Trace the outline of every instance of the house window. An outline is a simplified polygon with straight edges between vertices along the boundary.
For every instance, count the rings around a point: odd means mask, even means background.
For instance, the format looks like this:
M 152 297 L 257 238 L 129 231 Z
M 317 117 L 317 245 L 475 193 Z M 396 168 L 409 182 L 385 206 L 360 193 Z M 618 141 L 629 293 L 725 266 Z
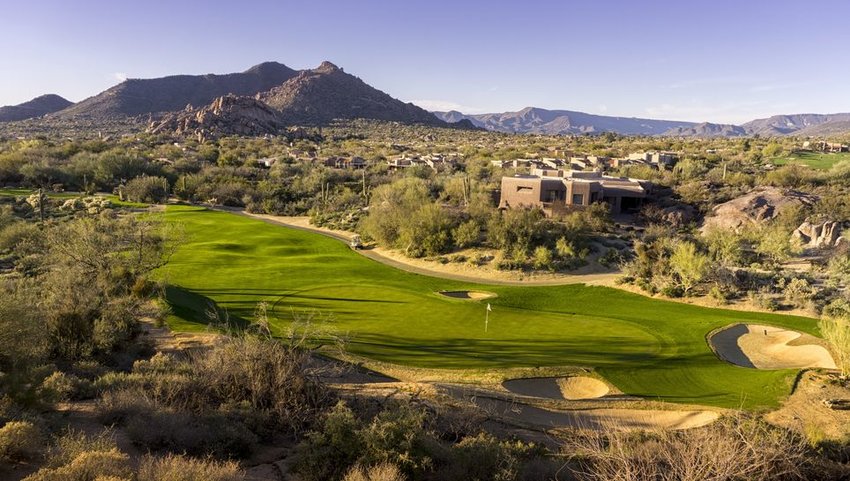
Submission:
M 534 189 L 532 187 L 526 186 L 517 186 L 517 192 L 530 192 Z
M 572 204 L 575 205 L 582 205 L 584 204 L 583 199 L 583 194 L 573 194 L 572 199 Z
M 554 202 L 558 201 L 563 200 L 563 191 L 557 190 L 548 190 L 547 193 L 546 198 L 548 202 Z

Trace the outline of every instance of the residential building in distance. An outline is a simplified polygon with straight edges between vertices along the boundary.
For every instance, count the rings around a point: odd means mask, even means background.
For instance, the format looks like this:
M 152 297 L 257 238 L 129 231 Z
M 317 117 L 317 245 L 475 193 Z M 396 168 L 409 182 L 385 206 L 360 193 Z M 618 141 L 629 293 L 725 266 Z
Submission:
M 604 202 L 609 205 L 613 214 L 618 214 L 637 210 L 642 204 L 650 187 L 649 182 L 635 179 L 607 176 L 598 171 L 584 171 L 533 169 L 531 175 L 520 175 L 502 178 L 499 208 L 504 209 L 520 207 L 539 207 L 549 216 L 585 207 L 597 202 Z
M 339 169 L 361 169 L 366 167 L 366 160 L 358 156 L 348 157 L 335 157 L 331 156 L 323 161 L 323 165 Z
M 661 170 L 665 170 L 673 167 L 678 162 L 679 158 L 678 153 L 672 152 L 652 152 L 642 152 L 629 154 L 626 159 L 626 160 L 640 163 L 649 164 Z

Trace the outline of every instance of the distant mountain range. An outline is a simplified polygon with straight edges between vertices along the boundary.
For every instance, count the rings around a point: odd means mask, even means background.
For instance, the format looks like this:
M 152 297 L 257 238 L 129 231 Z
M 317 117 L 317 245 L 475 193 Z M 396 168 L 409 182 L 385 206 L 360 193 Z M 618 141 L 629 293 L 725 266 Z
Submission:
M 8 122 L 24 120 L 43 116 L 52 113 L 60 111 L 74 104 L 73 103 L 55 94 L 48 94 L 33 99 L 24 103 L 17 105 L 0 107 L 0 122 Z
M 132 122 L 146 121 L 150 116 L 159 132 L 166 132 L 171 127 L 183 132 L 204 133 L 208 128 L 225 135 L 232 124 L 234 132 L 267 132 L 281 125 L 323 125 L 335 119 L 362 118 L 468 129 L 477 128 L 503 132 L 557 135 L 615 133 L 626 135 L 693 137 L 784 136 L 789 135 L 812 136 L 836 135 L 850 133 L 850 113 L 780 115 L 736 125 L 607 116 L 567 110 L 552 110 L 530 107 L 514 112 L 468 115 L 457 111 L 429 112 L 413 104 L 397 100 L 329 62 L 324 62 L 315 69 L 296 70 L 276 62 L 264 62 L 240 73 L 196 75 L 177 75 L 151 79 L 129 79 L 75 105 L 56 95 L 46 95 L 19 105 L 0 108 L 0 123 L 32 119 L 38 123 L 70 121 L 74 125 L 90 128 L 128 119 Z
M 758 135 L 765 136 L 782 136 L 791 135 L 810 136 L 833 135 L 850 133 L 850 113 L 830 114 L 826 115 L 812 114 L 780 115 L 751 121 L 741 125 L 721 124 L 605 116 L 565 110 L 550 110 L 532 107 L 528 107 L 519 111 L 511 112 L 467 115 L 457 111 L 433 112 L 438 118 L 450 123 L 467 120 L 476 126 L 494 131 L 514 133 L 532 133 L 552 135 L 573 134 L 594 134 L 610 132 L 626 135 L 693 137 L 732 137 Z
M 129 79 L 99 94 L 84 100 L 56 114 L 57 118 L 111 118 L 123 116 L 130 117 L 182 110 L 188 105 L 197 106 L 205 106 L 217 98 L 228 94 L 252 96 L 277 86 L 295 76 L 298 72 L 282 64 L 274 62 L 266 62 L 253 67 L 243 72 L 220 75 L 179 75 L 150 79 Z
M 150 79 L 130 79 L 76 104 L 67 103 L 50 109 L 26 107 L 40 99 L 18 106 L 2 108 L 9 112 L 7 121 L 22 120 L 49 114 L 48 121 L 69 121 L 92 126 L 130 118 L 146 121 L 149 116 L 154 120 L 151 130 L 222 135 L 231 134 L 270 133 L 287 125 L 323 125 L 335 119 L 351 119 L 360 118 L 439 126 L 450 126 L 427 111 L 411 103 L 405 103 L 371 86 L 328 61 L 316 68 L 298 71 L 276 62 L 265 62 L 238 74 L 179 75 Z M 455 128 L 474 128 L 470 123 L 464 122 L 451 126 Z

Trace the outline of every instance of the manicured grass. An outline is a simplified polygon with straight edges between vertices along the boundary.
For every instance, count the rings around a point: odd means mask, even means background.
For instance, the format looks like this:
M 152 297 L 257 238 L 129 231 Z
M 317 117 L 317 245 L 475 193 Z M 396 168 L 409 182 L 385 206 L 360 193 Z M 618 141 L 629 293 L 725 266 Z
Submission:
M 332 329 L 350 337 L 350 351 L 382 361 L 425 367 L 493 369 L 536 366 L 592 366 L 625 393 L 668 401 L 730 407 L 774 407 L 790 390 L 796 371 L 760 371 L 733 366 L 717 359 L 707 345 L 706 336 L 712 329 L 736 322 L 754 322 L 782 326 L 816 334 L 816 321 L 808 318 L 705 308 L 658 300 L 609 288 L 578 285 L 533 287 L 468 284 L 407 273 L 360 256 L 340 242 L 312 233 L 286 228 L 237 215 L 186 206 L 168 206 L 166 219 L 183 224 L 189 239 L 160 273 L 172 286 L 167 294 L 175 312 L 170 325 L 179 330 L 206 329 L 204 313 L 212 299 L 236 320 L 251 319 L 257 302 L 268 301 L 274 327 L 280 333 L 292 318 L 292 313 L 306 310 L 333 316 Z M 494 292 L 498 297 L 480 302 L 447 298 L 436 291 L 464 289 Z M 484 332 L 485 303 L 493 304 L 488 332 Z
M 143 208 L 148 207 L 148 204 L 135 202 L 121 201 L 117 195 L 111 194 L 98 193 L 97 196 L 104 197 L 110 201 L 115 206 L 133 208 Z M 32 189 L 13 188 L 2 188 L 0 191 L 0 197 L 24 197 L 36 192 Z M 78 192 L 45 192 L 49 198 L 60 199 L 68 199 L 80 197 L 85 195 Z
M 818 170 L 829 170 L 837 163 L 850 160 L 850 153 L 830 153 L 808 152 L 797 152 L 786 157 L 776 158 L 770 161 L 776 165 L 798 164 L 805 165 Z

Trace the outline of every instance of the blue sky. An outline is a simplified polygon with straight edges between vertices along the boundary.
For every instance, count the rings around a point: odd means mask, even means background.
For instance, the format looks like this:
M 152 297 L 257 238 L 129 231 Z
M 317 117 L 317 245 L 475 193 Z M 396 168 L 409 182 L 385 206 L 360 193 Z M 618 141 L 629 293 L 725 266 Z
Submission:
M 76 102 L 116 84 L 124 77 L 145 78 L 180 73 L 223 73 L 244 70 L 261 61 L 276 60 L 295 68 L 310 68 L 327 59 L 393 96 L 433 109 L 453 108 L 472 113 L 515 110 L 528 106 L 577 110 L 598 114 L 718 122 L 739 122 L 779 113 L 850 112 L 850 3 L 844 0 L 794 1 L 783 0 L 645 1 L 632 0 L 540 1 L 417 0 L 407 1 L 352 0 L 340 1 L 243 0 L 238 2 L 204 1 L 0 0 L 0 79 L 0 105 L 19 103 L 44 93 L 58 93 Z

